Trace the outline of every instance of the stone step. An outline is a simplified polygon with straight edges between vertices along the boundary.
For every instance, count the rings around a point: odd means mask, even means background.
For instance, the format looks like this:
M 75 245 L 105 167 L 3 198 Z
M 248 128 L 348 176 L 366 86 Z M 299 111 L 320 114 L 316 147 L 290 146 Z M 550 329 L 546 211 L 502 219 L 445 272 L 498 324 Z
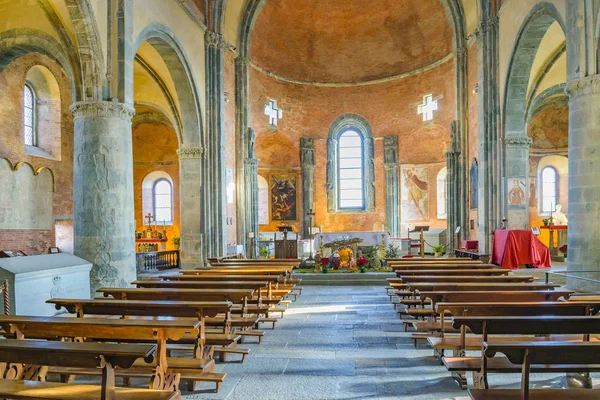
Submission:
M 330 273 L 326 274 L 320 273 L 303 273 L 296 276 L 303 278 L 302 285 L 305 286 L 382 286 L 382 288 L 388 284 L 387 278 L 395 277 L 395 273 Z

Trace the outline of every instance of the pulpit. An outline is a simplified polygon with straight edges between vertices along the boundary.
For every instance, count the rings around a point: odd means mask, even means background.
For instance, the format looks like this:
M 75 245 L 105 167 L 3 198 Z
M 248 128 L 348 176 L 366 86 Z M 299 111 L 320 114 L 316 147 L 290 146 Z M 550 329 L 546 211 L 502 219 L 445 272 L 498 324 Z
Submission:
M 283 240 L 277 239 L 275 241 L 275 258 L 280 259 L 292 258 L 297 259 L 298 257 L 298 244 L 296 236 L 297 236 L 293 231 L 291 226 L 281 226 L 277 229 L 283 234 Z M 291 230 L 294 235 L 294 239 L 288 239 L 288 234 Z

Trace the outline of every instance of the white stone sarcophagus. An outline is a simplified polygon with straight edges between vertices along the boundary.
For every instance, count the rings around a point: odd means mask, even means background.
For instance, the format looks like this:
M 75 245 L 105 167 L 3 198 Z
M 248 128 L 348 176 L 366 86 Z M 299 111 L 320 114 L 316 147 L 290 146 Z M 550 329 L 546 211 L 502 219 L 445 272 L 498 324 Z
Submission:
M 10 315 L 45 316 L 52 316 L 59 313 L 52 304 L 45 304 L 46 300 L 54 297 L 90 299 L 90 272 L 92 264 L 80 258 L 70 254 L 49 254 L 35 256 L 4 258 L 0 258 L 0 283 L 8 280 L 10 299 Z

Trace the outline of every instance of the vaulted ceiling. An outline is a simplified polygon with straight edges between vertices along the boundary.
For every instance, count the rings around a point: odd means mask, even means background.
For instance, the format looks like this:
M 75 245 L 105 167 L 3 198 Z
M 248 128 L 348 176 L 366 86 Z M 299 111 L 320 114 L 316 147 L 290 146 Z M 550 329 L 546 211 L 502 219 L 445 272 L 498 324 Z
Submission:
M 304 81 L 335 83 L 360 82 L 390 77 L 415 70 L 431 64 L 447 56 L 452 50 L 452 31 L 441 1 L 389 0 L 269 0 L 258 16 L 252 33 L 250 53 L 253 63 L 267 71 L 287 78 Z

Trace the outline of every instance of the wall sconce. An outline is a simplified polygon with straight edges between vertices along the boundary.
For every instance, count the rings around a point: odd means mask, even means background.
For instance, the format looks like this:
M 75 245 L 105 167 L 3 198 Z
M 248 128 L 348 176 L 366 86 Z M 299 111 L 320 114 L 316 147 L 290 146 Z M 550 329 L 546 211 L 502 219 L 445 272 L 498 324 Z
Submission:
M 224 92 L 224 100 L 227 104 L 230 100 L 229 98 L 229 94 L 228 92 Z
M 479 85 L 477 82 L 473 87 L 473 93 L 475 93 L 475 94 L 479 92 Z

